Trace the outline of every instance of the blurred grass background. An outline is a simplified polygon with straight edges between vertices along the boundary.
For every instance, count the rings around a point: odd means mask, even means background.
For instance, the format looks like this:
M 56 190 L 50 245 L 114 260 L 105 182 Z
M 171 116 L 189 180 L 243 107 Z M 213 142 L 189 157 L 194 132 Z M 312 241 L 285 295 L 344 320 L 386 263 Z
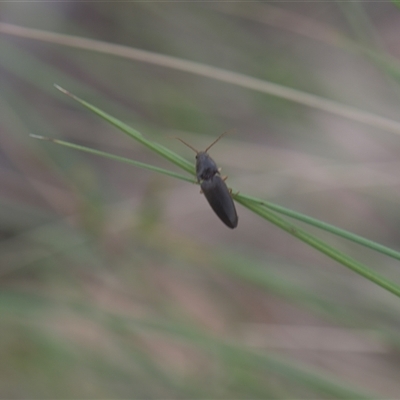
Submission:
M 359 398 L 364 394 L 380 398 L 399 396 L 399 299 L 261 220 L 238 204 L 239 227 L 231 232 L 217 219 L 196 186 L 111 161 L 29 138 L 29 133 L 59 138 L 171 169 L 171 166 L 53 89 L 55 82 L 193 161 L 194 153 L 172 138 L 178 136 L 202 150 L 225 130 L 236 129 L 210 151 L 234 189 L 287 206 L 399 250 L 400 218 L 398 210 L 400 137 L 395 133 L 249 89 L 173 69 L 35 39 L 17 29 L 28 28 L 109 42 L 188 60 L 272 82 L 398 121 L 400 10 L 389 2 L 251 3 L 94 3 L 80 2 L 28 3 L 0 3 L 0 356 L 0 398 Z M 328 241 L 396 282 L 400 282 L 399 262 L 313 229 Z M 6 24 L 14 24 L 15 34 L 7 34 Z

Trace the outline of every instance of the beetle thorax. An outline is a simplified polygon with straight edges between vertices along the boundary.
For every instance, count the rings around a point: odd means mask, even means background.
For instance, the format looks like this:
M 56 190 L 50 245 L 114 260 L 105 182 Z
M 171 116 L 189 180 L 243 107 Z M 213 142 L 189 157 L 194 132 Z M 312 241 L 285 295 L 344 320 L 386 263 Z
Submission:
M 200 181 L 211 179 L 212 177 L 218 173 L 219 173 L 218 168 L 216 164 L 210 156 L 205 152 L 198 152 L 197 156 L 196 157 L 196 171 L 197 179 Z

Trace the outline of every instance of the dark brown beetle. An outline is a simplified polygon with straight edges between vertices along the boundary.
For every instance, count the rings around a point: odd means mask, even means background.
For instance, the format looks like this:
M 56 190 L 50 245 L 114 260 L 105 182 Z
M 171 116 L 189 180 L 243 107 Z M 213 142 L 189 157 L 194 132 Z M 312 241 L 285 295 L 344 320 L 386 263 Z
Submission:
M 236 228 L 238 224 L 238 218 L 233 200 L 230 192 L 223 179 L 220 174 L 220 171 L 214 161 L 207 152 L 213 145 L 219 141 L 226 132 L 221 135 L 209 146 L 203 151 L 198 151 L 190 145 L 178 138 L 177 139 L 196 152 L 196 175 L 202 191 L 204 194 L 211 207 L 219 218 L 231 229 Z

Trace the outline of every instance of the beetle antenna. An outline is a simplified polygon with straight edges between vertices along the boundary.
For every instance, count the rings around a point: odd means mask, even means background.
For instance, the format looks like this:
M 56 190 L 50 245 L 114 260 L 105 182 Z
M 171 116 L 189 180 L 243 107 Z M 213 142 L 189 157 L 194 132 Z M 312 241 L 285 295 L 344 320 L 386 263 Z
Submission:
M 181 139 L 177 137 L 175 138 L 184 144 L 188 147 L 190 148 L 198 154 L 200 152 L 193 147 Z
M 223 133 L 213 142 L 203 151 L 206 152 L 215 144 L 224 136 L 229 133 L 231 133 L 234 131 L 232 130 L 228 130 Z

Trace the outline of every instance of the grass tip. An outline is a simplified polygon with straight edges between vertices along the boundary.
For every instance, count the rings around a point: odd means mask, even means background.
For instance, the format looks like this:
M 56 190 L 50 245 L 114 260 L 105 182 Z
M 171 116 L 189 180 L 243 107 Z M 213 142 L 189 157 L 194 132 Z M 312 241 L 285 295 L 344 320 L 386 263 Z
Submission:
M 43 136 L 34 134 L 29 134 L 30 137 L 36 139 L 42 140 L 46 140 L 47 138 Z
M 29 134 L 30 137 L 35 139 L 48 141 L 55 142 L 56 140 L 52 138 L 46 137 L 39 135 L 33 134 Z
M 70 93 L 66 90 L 57 84 L 55 82 L 54 85 L 53 83 L 54 87 L 63 93 L 64 93 L 68 95 L 70 95 Z

